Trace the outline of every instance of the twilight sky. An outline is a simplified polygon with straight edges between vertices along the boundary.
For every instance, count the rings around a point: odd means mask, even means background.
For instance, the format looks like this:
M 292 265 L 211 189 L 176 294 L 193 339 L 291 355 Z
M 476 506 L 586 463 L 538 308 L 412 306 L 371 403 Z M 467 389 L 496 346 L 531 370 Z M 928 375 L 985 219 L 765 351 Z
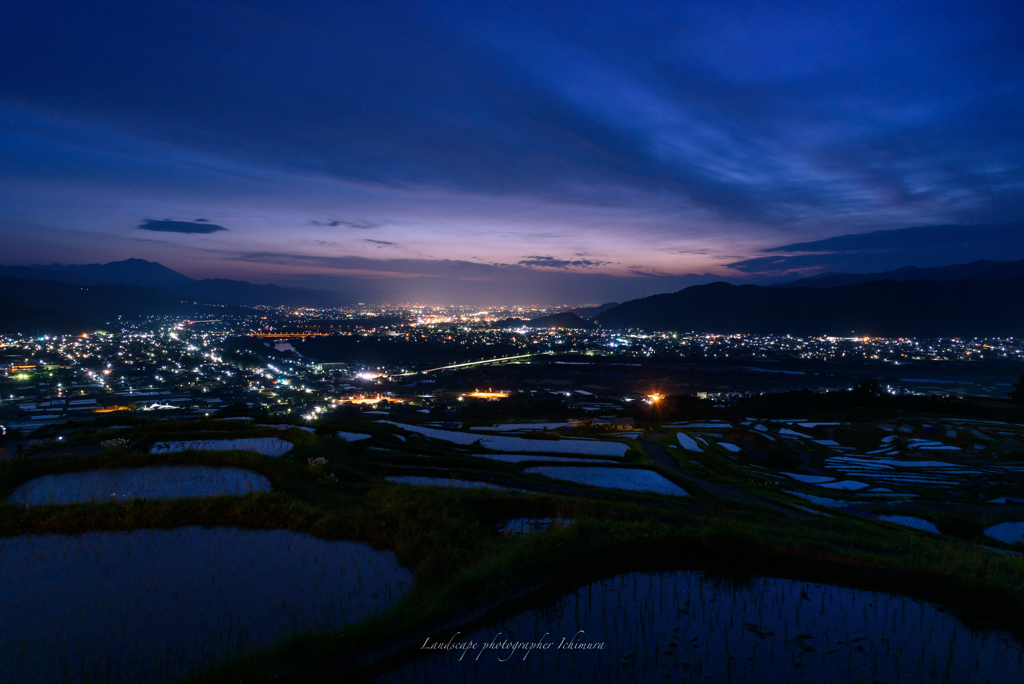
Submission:
M 395 301 L 497 303 L 618 301 L 724 277 L 735 282 L 764 282 L 779 276 L 1024 258 L 1024 4 L 1013 2 L 604 2 L 183 2 L 34 2 L 8 5 L 0 14 L 0 263 L 9 264 L 102 262 L 133 257 L 155 260 L 193 277 L 222 277 L 333 289 Z

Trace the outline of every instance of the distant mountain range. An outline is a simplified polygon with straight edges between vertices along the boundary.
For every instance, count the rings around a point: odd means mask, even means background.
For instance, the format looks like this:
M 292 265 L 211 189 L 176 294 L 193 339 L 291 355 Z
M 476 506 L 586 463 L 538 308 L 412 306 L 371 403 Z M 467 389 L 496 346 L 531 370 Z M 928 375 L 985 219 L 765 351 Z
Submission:
M 602 313 L 619 305 L 619 302 L 610 302 L 594 307 L 583 307 L 571 309 L 568 311 L 582 318 L 587 319 L 593 318 Z
M 658 331 L 852 336 L 922 337 L 1024 336 L 1024 276 L 998 279 L 917 280 L 878 280 L 843 286 L 782 287 L 736 286 L 722 282 L 690 287 L 675 293 L 652 296 L 624 303 L 598 316 L 596 320 L 602 327 L 616 329 L 635 328 Z
M 922 337 L 1024 336 L 1024 261 L 1006 262 L 978 261 L 968 264 L 922 269 L 909 267 L 890 272 L 867 274 L 829 274 L 768 287 L 714 283 L 617 304 L 575 309 L 532 320 L 507 319 L 494 325 L 558 328 L 638 328 L 647 330 L 849 336 Z M 152 261 L 131 259 L 107 264 L 74 265 L 0 266 L 0 333 L 47 333 L 78 332 L 101 327 L 121 316 L 156 315 L 194 316 L 223 314 L 242 305 L 331 307 L 345 305 L 341 294 L 220 279 L 195 280 Z
M 258 305 L 328 307 L 345 305 L 342 295 L 326 291 L 253 284 L 248 282 L 222 279 L 196 280 L 157 263 L 138 258 L 104 264 L 66 265 L 0 266 L 0 333 L 74 333 L 101 328 L 121 316 L 132 317 L 142 315 L 208 316 L 240 311 L 237 307 Z
M 80 285 L 44 280 L 0 277 L 0 333 L 50 334 L 77 333 L 101 329 L 121 317 L 133 317 L 145 315 L 171 315 L 187 317 L 220 315 L 242 312 L 238 307 L 199 302 L 190 297 L 164 290 L 122 284 Z
M 911 266 L 887 272 L 862 274 L 830 273 L 774 285 L 779 288 L 822 287 L 837 287 L 881 280 L 905 281 L 920 280 L 946 281 L 951 280 L 973 279 L 990 280 L 1014 278 L 1024 276 L 1024 260 L 1005 262 L 981 260 L 973 262 L 942 267 L 922 268 Z
M 346 305 L 343 295 L 328 291 L 254 284 L 244 281 L 221 279 L 196 280 L 157 263 L 139 259 L 129 259 L 105 264 L 65 265 L 0 266 L 0 278 L 13 278 L 59 282 L 74 285 L 109 285 L 120 284 L 157 289 L 198 299 L 207 303 L 240 306 L 292 306 L 333 307 Z

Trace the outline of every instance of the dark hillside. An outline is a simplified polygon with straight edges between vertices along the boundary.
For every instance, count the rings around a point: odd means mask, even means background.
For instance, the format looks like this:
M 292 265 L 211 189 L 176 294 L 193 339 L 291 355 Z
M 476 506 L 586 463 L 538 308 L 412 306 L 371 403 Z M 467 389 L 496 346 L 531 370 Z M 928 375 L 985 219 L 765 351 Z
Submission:
M 719 283 L 690 287 L 675 293 L 659 295 L 627 302 L 599 316 L 595 319 L 605 328 L 730 333 L 903 337 L 1024 336 L 1024 277 L 999 280 L 909 281 L 879 281 L 834 288 L 782 288 L 734 285 Z

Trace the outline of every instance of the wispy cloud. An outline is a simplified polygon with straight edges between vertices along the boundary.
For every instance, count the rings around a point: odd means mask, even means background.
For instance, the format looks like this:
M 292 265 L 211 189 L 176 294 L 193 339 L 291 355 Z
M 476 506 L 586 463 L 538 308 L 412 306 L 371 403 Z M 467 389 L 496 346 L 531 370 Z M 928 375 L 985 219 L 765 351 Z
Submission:
M 329 219 L 327 220 L 314 220 L 310 221 L 310 225 L 321 227 L 342 227 L 360 230 L 369 230 L 382 227 L 385 224 L 369 221 L 358 221 L 335 219 Z
M 808 275 L 825 272 L 862 272 L 891 270 L 907 266 L 928 267 L 982 260 L 1015 260 L 1024 258 L 1024 222 L 991 225 L 957 225 L 927 226 L 844 235 L 820 240 L 788 244 L 765 250 L 765 255 L 730 263 L 729 267 L 748 274 L 783 275 L 793 272 Z
M 578 259 L 574 260 L 560 259 L 550 256 L 529 256 L 524 259 L 519 261 L 518 265 L 524 266 L 563 269 L 567 269 L 571 267 L 580 268 L 588 268 L 601 266 L 610 264 L 611 262 L 587 259 Z
M 186 234 L 208 234 L 221 231 L 227 231 L 228 229 L 222 226 L 208 222 L 206 219 L 198 219 L 195 221 L 180 221 L 165 219 L 159 220 L 149 219 L 145 219 L 142 224 L 136 227 L 139 229 L 157 232 L 166 232 Z
M 449 302 L 482 305 L 501 303 L 600 303 L 606 301 L 624 301 L 645 295 L 677 290 L 690 285 L 706 283 L 716 278 L 710 275 L 676 276 L 645 274 L 641 277 L 611 275 L 584 269 L 543 268 L 514 264 L 487 264 L 458 260 L 403 259 L 375 259 L 351 256 L 324 256 L 278 252 L 221 252 L 220 259 L 258 264 L 264 272 L 273 267 L 283 267 L 291 273 L 296 265 L 309 272 L 305 275 L 294 275 L 282 284 L 336 290 L 376 300 L 433 303 Z

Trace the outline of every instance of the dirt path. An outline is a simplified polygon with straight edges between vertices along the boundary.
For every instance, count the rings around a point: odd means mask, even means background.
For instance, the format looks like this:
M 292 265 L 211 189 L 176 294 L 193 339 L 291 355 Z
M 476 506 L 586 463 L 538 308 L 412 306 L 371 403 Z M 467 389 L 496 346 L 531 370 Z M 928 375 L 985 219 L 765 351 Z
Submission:
M 742 503 L 760 505 L 791 517 L 808 518 L 812 516 L 803 512 L 765 499 L 756 495 L 745 492 L 726 485 L 709 481 L 684 470 L 673 455 L 660 445 L 650 440 L 662 437 L 662 434 L 656 434 L 642 440 L 645 449 L 656 465 L 667 468 L 686 480 L 717 497 Z

